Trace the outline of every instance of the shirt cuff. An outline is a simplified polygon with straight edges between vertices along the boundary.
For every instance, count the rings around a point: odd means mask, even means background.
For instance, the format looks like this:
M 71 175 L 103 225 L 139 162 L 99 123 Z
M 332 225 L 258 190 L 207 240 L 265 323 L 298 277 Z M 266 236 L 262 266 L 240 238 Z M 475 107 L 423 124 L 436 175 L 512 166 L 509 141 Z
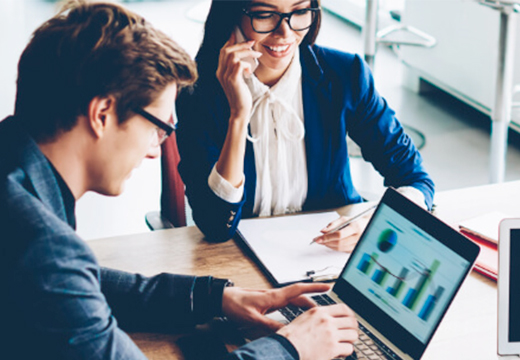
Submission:
M 222 308 L 222 300 L 224 288 L 231 282 L 226 279 L 220 279 L 209 276 L 199 277 L 195 278 L 192 288 L 191 296 L 192 300 L 192 310 L 197 324 L 204 323 L 215 317 L 221 316 L 223 315 Z
M 426 202 L 426 199 L 423 193 L 419 190 L 414 187 L 410 186 L 404 186 L 396 189 L 397 191 L 424 209 L 428 209 Z
M 208 178 L 208 184 L 211 190 L 221 199 L 230 203 L 237 203 L 241 201 L 243 196 L 244 190 L 244 176 L 242 177 L 242 181 L 238 187 L 235 187 L 229 182 L 220 175 L 216 169 L 216 164 L 215 164 Z

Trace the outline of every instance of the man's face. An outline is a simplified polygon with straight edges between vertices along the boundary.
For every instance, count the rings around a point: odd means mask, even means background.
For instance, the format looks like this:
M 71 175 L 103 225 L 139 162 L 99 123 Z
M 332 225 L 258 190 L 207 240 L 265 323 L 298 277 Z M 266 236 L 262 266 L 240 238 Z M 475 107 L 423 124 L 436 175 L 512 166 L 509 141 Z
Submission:
M 124 188 L 124 184 L 131 175 L 133 169 L 139 166 L 144 158 L 156 158 L 160 156 L 161 150 L 157 140 L 158 135 L 157 126 L 140 115 L 136 114 L 121 124 L 116 121 L 106 134 L 102 140 L 103 144 L 98 150 L 98 154 L 95 158 L 95 164 L 90 166 L 92 190 L 101 194 L 112 196 L 120 195 Z M 177 89 L 176 83 L 172 83 L 148 106 L 143 109 L 164 122 L 169 122 L 174 106 Z

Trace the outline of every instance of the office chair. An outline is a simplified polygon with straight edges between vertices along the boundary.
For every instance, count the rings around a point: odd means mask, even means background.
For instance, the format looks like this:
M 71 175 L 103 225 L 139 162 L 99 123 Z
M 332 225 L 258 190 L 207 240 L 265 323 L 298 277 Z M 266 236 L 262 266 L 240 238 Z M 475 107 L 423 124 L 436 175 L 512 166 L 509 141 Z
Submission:
M 161 211 L 156 211 L 150 212 L 145 215 L 145 220 L 150 230 L 156 230 L 186 226 L 185 191 L 183 182 L 178 171 L 178 166 L 180 157 L 177 146 L 176 136 L 175 131 L 161 146 L 162 153 L 161 158 L 161 184 L 162 188 L 161 197 Z

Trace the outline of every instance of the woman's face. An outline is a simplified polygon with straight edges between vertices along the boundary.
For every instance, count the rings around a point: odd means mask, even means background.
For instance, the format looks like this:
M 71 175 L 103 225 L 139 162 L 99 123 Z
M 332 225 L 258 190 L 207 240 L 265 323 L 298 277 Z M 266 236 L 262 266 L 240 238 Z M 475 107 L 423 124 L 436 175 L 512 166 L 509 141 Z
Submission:
M 310 29 L 299 31 L 292 30 L 286 18 L 281 22 L 279 27 L 275 31 L 268 33 L 259 33 L 255 31 L 252 26 L 250 17 L 244 14 L 241 21 L 241 28 L 247 40 L 255 40 L 254 50 L 261 52 L 262 56 L 259 59 L 259 65 L 256 74 L 261 73 L 269 75 L 273 75 L 277 74 L 282 75 L 289 65 L 297 48 L 301 43 Z M 273 11 L 284 13 L 288 13 L 298 10 L 311 8 L 311 0 L 252 0 L 247 10 L 250 13 Z M 301 15 L 293 15 L 292 23 L 293 27 L 303 20 Z M 308 16 L 313 16 L 309 12 Z

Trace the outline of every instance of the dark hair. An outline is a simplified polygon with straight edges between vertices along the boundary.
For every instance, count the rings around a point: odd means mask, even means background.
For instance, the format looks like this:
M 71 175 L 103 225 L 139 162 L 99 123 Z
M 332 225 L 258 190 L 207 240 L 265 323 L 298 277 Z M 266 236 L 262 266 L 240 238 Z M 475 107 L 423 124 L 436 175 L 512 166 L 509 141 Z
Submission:
M 218 66 L 218 58 L 220 49 L 229 38 L 235 27 L 240 24 L 241 18 L 243 15 L 242 9 L 247 9 L 252 0 L 239 0 L 235 1 L 225 0 L 212 0 L 210 10 L 205 23 L 203 40 L 196 57 L 199 73 L 212 74 L 214 75 Z M 315 43 L 321 24 L 321 12 L 318 12 L 316 20 L 311 27 L 302 42 L 301 46 L 311 45 Z M 320 0 L 311 0 L 311 7 L 316 8 L 320 7 Z
M 116 100 L 116 110 L 120 123 L 131 117 L 131 108 L 148 106 L 170 83 L 175 82 L 180 87 L 193 84 L 197 77 L 196 65 L 187 53 L 164 33 L 155 29 L 140 16 L 117 4 L 82 0 L 76 0 L 67 2 L 60 12 L 37 29 L 19 60 L 15 112 L 15 117 L 21 121 L 36 141 L 50 141 L 59 133 L 73 128 L 79 115 L 85 115 L 90 102 L 94 97 L 114 96 Z

